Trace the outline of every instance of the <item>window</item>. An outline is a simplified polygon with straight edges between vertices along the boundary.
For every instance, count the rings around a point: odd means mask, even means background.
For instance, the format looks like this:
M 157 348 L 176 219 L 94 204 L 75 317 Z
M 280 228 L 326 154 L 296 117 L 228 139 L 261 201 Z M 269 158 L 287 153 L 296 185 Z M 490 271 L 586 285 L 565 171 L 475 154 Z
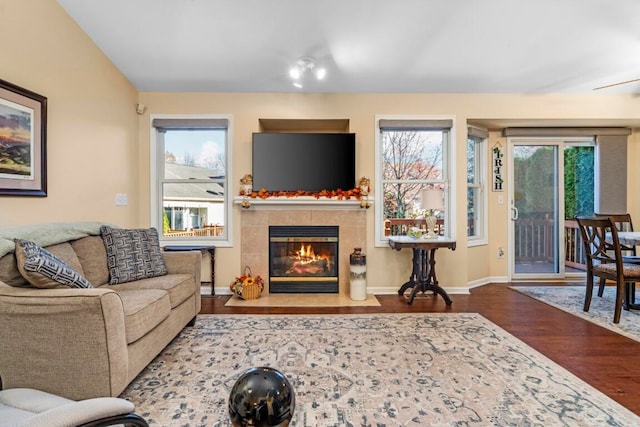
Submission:
M 376 183 L 376 201 L 376 241 L 378 245 L 386 245 L 386 235 L 395 234 L 391 230 L 396 219 L 409 218 L 420 218 L 433 213 L 437 218 L 436 234 L 452 236 L 451 210 L 449 208 L 449 157 L 452 119 L 382 119 L 377 120 L 378 126 L 378 135 L 376 149 Z
M 155 118 L 152 123 L 155 130 L 155 137 L 152 143 L 152 154 L 156 169 L 152 173 L 155 177 L 152 182 L 152 222 L 159 232 L 162 241 L 169 243 L 183 242 L 193 244 L 230 244 L 230 224 L 231 190 L 228 180 L 229 172 L 229 118 Z
M 469 245 L 485 244 L 487 240 L 486 235 L 486 196 L 487 198 L 485 180 L 486 182 L 486 149 L 485 145 L 488 134 L 486 130 L 473 127 L 469 127 L 467 137 L 467 235 Z

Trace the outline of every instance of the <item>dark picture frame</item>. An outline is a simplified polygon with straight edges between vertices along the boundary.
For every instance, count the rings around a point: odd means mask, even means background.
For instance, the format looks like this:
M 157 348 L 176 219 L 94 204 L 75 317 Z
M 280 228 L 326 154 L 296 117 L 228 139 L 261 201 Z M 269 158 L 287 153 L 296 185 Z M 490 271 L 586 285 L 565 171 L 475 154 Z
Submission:
M 20 196 L 47 197 L 46 143 L 47 115 L 47 98 L 24 88 L 0 79 L 0 196 Z

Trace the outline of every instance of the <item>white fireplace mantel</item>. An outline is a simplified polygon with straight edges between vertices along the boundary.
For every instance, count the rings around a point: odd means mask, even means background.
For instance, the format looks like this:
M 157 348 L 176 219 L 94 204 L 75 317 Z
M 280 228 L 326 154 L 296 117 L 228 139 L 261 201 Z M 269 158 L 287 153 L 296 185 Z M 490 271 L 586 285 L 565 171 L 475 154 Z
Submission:
M 307 209 L 319 210 L 323 209 L 334 210 L 352 210 L 367 209 L 361 206 L 361 200 L 353 199 L 347 199 L 329 198 L 323 197 L 317 198 L 310 196 L 288 197 L 269 197 L 264 199 L 258 198 L 246 198 L 239 196 L 234 198 L 234 204 L 241 205 L 244 200 L 248 201 L 251 205 L 246 209 L 251 210 L 269 209 L 270 210 L 294 210 Z M 368 199 L 369 206 L 373 206 L 373 198 Z

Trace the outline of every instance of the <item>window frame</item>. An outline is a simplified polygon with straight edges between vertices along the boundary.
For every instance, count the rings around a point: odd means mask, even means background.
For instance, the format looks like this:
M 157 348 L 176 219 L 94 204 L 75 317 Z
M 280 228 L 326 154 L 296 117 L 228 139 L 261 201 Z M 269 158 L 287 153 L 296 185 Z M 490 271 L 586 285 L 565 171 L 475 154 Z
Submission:
M 176 180 L 165 180 L 163 171 L 165 158 L 163 139 L 158 136 L 160 132 L 153 124 L 155 119 L 190 122 L 194 124 L 198 121 L 227 120 L 225 147 L 225 159 L 224 198 L 225 232 L 222 237 L 202 236 L 197 236 L 182 238 L 164 238 L 163 233 L 159 232 L 161 246 L 172 245 L 233 247 L 233 215 L 234 187 L 231 179 L 232 175 L 232 143 L 233 139 L 232 130 L 232 116 L 223 114 L 215 115 L 179 115 L 151 114 L 150 119 L 150 224 L 160 231 L 163 226 L 163 214 L 164 210 L 162 193 L 163 183 L 176 183 Z M 208 129 L 220 129 L 213 126 Z
M 445 228 L 446 236 L 452 239 L 456 239 L 456 203 L 451 202 L 457 199 L 455 185 L 451 185 L 451 177 L 455 177 L 456 137 L 456 123 L 455 116 L 429 115 L 414 116 L 410 115 L 397 116 L 383 115 L 375 115 L 375 183 L 374 190 L 375 196 L 374 213 L 375 227 L 374 225 L 375 247 L 388 247 L 388 239 L 384 234 L 384 203 L 383 188 L 385 182 L 383 178 L 382 139 L 381 121 L 390 120 L 408 123 L 419 121 L 451 121 L 451 127 L 445 129 L 446 140 L 443 144 L 443 177 L 442 181 L 444 185 Z M 443 130 L 443 127 L 434 127 L 433 130 Z M 407 125 L 406 130 L 412 130 Z
M 468 196 L 468 190 L 475 187 L 478 191 L 478 199 L 480 206 L 476 208 L 477 217 L 476 232 L 474 235 L 467 235 L 467 243 L 468 247 L 484 245 L 488 244 L 487 232 L 488 228 L 488 202 L 487 179 L 488 170 L 487 165 L 487 147 L 488 133 L 484 130 L 478 129 L 477 133 L 475 128 L 469 127 L 465 147 L 465 149 L 471 140 L 474 144 L 474 182 L 470 183 L 466 175 L 467 188 L 466 207 L 467 214 L 465 224 L 468 224 L 469 213 Z M 469 160 L 467 157 L 467 165 Z

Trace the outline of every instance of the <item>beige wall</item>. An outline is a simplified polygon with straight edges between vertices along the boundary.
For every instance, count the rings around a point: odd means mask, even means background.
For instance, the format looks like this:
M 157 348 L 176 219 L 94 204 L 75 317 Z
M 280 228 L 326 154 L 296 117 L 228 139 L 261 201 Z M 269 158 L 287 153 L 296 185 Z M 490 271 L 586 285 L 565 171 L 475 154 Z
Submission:
M 138 93 L 65 13 L 55 0 L 0 0 L 0 36 L 12 43 L 3 43 L 0 78 L 47 96 L 49 101 L 48 156 L 48 198 L 0 197 L 0 225 L 73 220 L 102 220 L 125 226 L 149 226 L 149 114 L 231 114 L 233 118 L 233 185 L 251 168 L 250 151 L 251 133 L 257 131 L 259 118 L 349 119 L 351 131 L 357 134 L 357 174 L 374 178 L 375 115 L 436 115 L 455 116 L 456 175 L 454 185 L 458 230 L 465 230 L 465 134 L 467 121 L 499 119 L 568 120 L 637 120 L 640 116 L 640 102 L 632 95 L 587 94 L 579 95 L 460 94 L 314 94 Z M 457 251 L 438 251 L 438 271 L 441 284 L 463 290 L 468 284 L 507 275 L 506 260 L 496 260 L 496 247 L 507 245 L 506 221 L 507 205 L 498 205 L 496 193 L 490 193 L 489 245 L 467 248 L 464 233 L 458 232 Z M 370 288 L 393 291 L 409 274 L 409 252 L 374 247 L 373 212 L 371 208 L 367 213 L 368 229 L 368 275 Z M 239 210 L 234 209 L 234 247 L 216 250 L 218 286 L 223 286 L 242 270 L 240 263 Z M 640 188 L 640 177 L 635 167 L 640 139 L 635 132 L 629 139 L 628 189 Z M 630 190 L 628 209 L 634 215 L 640 215 L 640 199 Z M 128 193 L 129 206 L 115 207 L 115 193 Z M 133 108 L 138 101 L 147 106 L 147 112 L 139 117 Z M 493 132 L 488 150 L 500 134 Z
M 467 121 L 497 119 L 581 119 L 585 118 L 614 119 L 640 117 L 640 105 L 632 96 L 582 95 L 478 95 L 434 94 L 366 94 L 180 93 L 140 93 L 140 101 L 147 106 L 147 113 L 140 117 L 141 159 L 149 158 L 150 114 L 232 114 L 233 150 L 233 168 L 232 185 L 236 185 L 242 176 L 251 171 L 251 134 L 260 130 L 258 120 L 262 118 L 317 119 L 349 119 L 350 131 L 356 133 L 357 155 L 357 176 L 374 176 L 375 115 L 422 115 L 455 116 L 456 120 L 456 166 L 455 187 L 458 230 L 466 230 L 466 165 L 465 150 Z M 497 193 L 489 193 L 490 220 L 489 227 L 490 245 L 467 248 L 464 232 L 458 232 L 458 245 L 455 251 L 438 251 L 438 278 L 445 287 L 458 287 L 466 289 L 468 283 L 480 282 L 489 277 L 504 277 L 507 273 L 506 257 L 499 261 L 496 256 L 497 247 L 507 248 L 507 204 L 497 205 Z M 368 229 L 367 245 L 368 277 L 369 287 L 387 291 L 395 289 L 409 276 L 409 252 L 374 247 L 373 209 L 367 212 Z M 234 221 L 235 244 L 233 248 L 221 248 L 216 251 L 218 284 L 223 286 L 241 271 L 239 240 L 239 206 L 234 208 Z M 142 206 L 148 206 L 149 183 L 143 179 L 141 183 Z M 506 148 L 506 140 L 497 132 L 492 132 L 487 151 L 499 139 Z M 149 166 L 142 162 L 140 176 L 146 178 Z M 149 222 L 148 210 L 141 212 L 141 222 Z M 632 194 L 629 210 L 638 203 Z
M 0 226 L 55 221 L 102 220 L 127 226 L 137 225 L 139 207 L 137 166 L 139 162 L 137 133 L 138 119 L 134 109 L 137 99 L 137 92 L 54 0 L 0 0 L 0 37 L 3 41 L 0 58 L 0 78 L 44 96 L 48 98 L 47 159 L 48 169 L 48 198 L 0 197 Z M 128 193 L 129 206 L 115 207 L 115 193 Z
M 627 176 L 628 204 L 628 210 L 633 218 L 638 218 L 640 215 L 640 194 L 638 194 L 638 189 L 640 189 L 640 172 L 638 169 L 640 162 L 640 129 L 635 129 L 633 134 L 628 139 L 628 149 L 627 153 L 628 157 Z

